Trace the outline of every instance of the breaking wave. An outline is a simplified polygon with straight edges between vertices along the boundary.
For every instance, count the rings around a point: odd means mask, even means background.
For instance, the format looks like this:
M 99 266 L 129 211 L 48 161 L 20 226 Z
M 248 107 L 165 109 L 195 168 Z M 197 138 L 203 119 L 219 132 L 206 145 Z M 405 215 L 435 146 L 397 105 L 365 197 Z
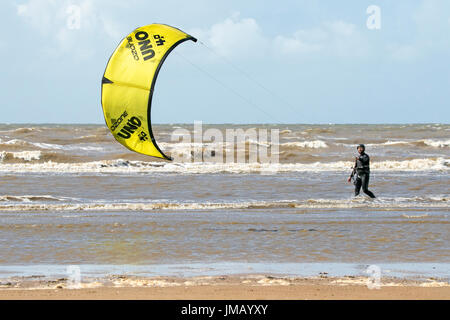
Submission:
M 10 152 L 8 151 L 0 151 L 0 166 L 3 164 L 16 164 L 17 166 L 24 165 L 32 165 L 37 162 L 44 163 L 71 163 L 85 159 L 85 160 L 90 158 L 78 155 L 73 155 L 51 151 L 49 152 L 37 150 L 33 150 L 31 151 Z
M 305 141 L 291 142 L 283 143 L 279 146 L 284 147 L 294 147 L 303 149 L 307 148 L 311 149 L 328 148 L 328 146 L 324 141 L 320 140 L 316 140 L 312 141 Z
M 1 196 L 0 197 L 0 203 L 7 203 L 11 202 L 15 203 L 42 202 L 58 202 L 62 201 L 75 200 L 74 198 L 61 197 L 57 197 L 49 195 L 24 195 L 20 196 L 8 195 L 3 195 Z
M 422 140 L 424 144 L 430 146 L 440 148 L 445 148 L 450 147 L 450 139 L 446 140 L 438 140 L 424 139 L 426 140 Z
M 25 161 L 39 160 L 41 156 L 41 151 L 31 151 L 11 152 L 1 151 L 0 154 L 0 162 L 5 162 L 9 160 L 18 159 Z
M 132 202 L 102 203 L 103 202 L 83 203 L 54 203 L 60 201 L 64 201 L 62 199 L 49 196 L 22 196 L 18 197 L 8 196 L 0 197 L 0 211 L 114 211 L 142 211 L 165 210 L 216 210 L 227 209 L 231 210 L 256 209 L 306 209 L 359 208 L 421 208 L 425 207 L 430 208 L 450 208 L 450 198 L 442 196 L 427 197 L 397 198 L 379 198 L 375 200 L 371 200 L 363 197 L 350 199 L 316 199 L 298 200 L 270 201 L 250 201 L 244 202 L 214 203 L 210 202 L 200 203 L 158 202 L 142 202 L 138 203 Z M 40 201 L 35 204 L 34 201 Z M 16 202 L 12 204 L 7 202 Z
M 423 147 L 446 148 L 450 147 L 450 139 L 445 140 L 425 139 L 421 139 L 419 140 L 409 140 L 411 141 L 403 140 L 397 140 L 391 141 L 391 140 L 381 143 L 368 143 L 365 145 L 371 147 L 376 146 L 408 146 Z M 352 146 L 354 145 L 342 144 L 340 145 L 347 146 Z
M 81 139 L 75 139 L 71 142 L 79 142 L 80 144 L 74 144 L 64 145 L 47 143 L 35 142 L 31 142 L 19 139 L 4 140 L 0 139 L 0 145 L 9 147 L 13 146 L 20 147 L 29 147 L 47 150 L 59 150 L 68 151 L 72 150 L 93 151 L 101 151 L 105 149 L 103 147 L 84 145 L 79 145 L 82 143 L 85 144 L 86 141 L 84 141 L 80 138 Z
M 17 163 L 8 163 L 0 162 L 0 172 L 9 173 L 9 172 L 22 173 L 30 172 L 43 173 L 126 173 L 130 174 L 135 173 L 175 173 L 196 174 L 219 173 L 262 173 L 273 174 L 281 172 L 307 172 L 348 171 L 354 163 L 347 161 L 341 161 L 325 163 L 320 162 L 310 163 L 214 163 L 208 162 L 180 163 L 133 161 L 120 159 L 85 162 L 63 163 L 51 161 L 43 162 L 31 162 L 27 159 L 38 156 L 38 154 L 28 153 L 12 153 L 16 157 L 23 157 L 24 161 Z M 434 158 L 417 159 L 398 161 L 386 161 L 374 162 L 370 165 L 373 171 L 450 171 L 450 159 L 438 158 Z

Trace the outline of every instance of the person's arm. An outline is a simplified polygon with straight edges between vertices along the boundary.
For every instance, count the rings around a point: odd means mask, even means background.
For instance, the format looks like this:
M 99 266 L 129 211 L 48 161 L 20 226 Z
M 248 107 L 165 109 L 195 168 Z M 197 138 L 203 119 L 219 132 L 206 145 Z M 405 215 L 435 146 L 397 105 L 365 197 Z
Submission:
M 356 172 L 357 163 L 358 157 L 355 158 L 355 163 L 352 169 L 351 175 L 350 176 L 347 181 L 350 182 L 351 182 L 351 180 L 354 176 Z

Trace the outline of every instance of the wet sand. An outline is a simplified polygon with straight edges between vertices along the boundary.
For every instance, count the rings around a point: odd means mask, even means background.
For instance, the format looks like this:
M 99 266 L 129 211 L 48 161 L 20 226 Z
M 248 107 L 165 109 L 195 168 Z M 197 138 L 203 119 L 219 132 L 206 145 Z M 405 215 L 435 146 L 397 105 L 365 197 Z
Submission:
M 181 279 L 177 278 L 142 279 L 121 277 L 115 280 L 113 286 L 101 285 L 95 282 L 83 284 L 83 288 L 75 289 L 69 289 L 65 283 L 66 279 L 42 283 L 38 286 L 28 287 L 23 283 L 21 288 L 8 288 L 4 284 L 0 290 L 0 300 L 14 299 L 21 300 L 25 299 L 46 300 L 82 300 L 86 299 L 99 300 L 121 299 L 166 300 L 261 300 L 270 299 L 277 300 L 290 299 L 295 300 L 299 299 L 316 300 L 329 299 L 376 300 L 380 299 L 384 300 L 397 299 L 406 300 L 427 299 L 450 300 L 450 283 L 432 279 L 426 281 L 398 280 L 387 280 L 381 284 L 380 289 L 368 289 L 367 284 L 367 278 L 346 277 L 340 278 L 301 278 L 251 277 L 225 277 L 210 277 Z

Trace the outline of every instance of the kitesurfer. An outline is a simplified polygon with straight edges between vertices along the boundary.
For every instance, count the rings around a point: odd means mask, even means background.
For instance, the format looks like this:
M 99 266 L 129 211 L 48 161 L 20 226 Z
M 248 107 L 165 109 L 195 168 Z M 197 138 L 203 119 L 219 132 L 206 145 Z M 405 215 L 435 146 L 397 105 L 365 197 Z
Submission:
M 365 152 L 365 148 L 364 144 L 358 144 L 357 149 L 359 155 L 355 157 L 355 164 L 352 172 L 348 180 L 350 183 L 353 177 L 355 179 L 354 183 L 355 187 L 355 196 L 359 195 L 361 187 L 362 187 L 363 192 L 373 199 L 376 196 L 368 189 L 370 174 L 370 160 L 369 156 Z

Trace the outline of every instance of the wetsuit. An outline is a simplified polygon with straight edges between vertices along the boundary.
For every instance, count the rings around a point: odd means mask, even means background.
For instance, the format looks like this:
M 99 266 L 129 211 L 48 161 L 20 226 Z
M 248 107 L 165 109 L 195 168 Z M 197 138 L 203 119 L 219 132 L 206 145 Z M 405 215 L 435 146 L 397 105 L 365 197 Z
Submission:
M 367 154 L 363 152 L 363 153 L 359 155 L 358 159 L 356 160 L 356 164 L 352 176 L 356 173 L 355 182 L 355 196 L 359 195 L 361 187 L 362 187 L 363 192 L 373 199 L 375 196 L 368 188 L 370 176 L 370 159 Z

